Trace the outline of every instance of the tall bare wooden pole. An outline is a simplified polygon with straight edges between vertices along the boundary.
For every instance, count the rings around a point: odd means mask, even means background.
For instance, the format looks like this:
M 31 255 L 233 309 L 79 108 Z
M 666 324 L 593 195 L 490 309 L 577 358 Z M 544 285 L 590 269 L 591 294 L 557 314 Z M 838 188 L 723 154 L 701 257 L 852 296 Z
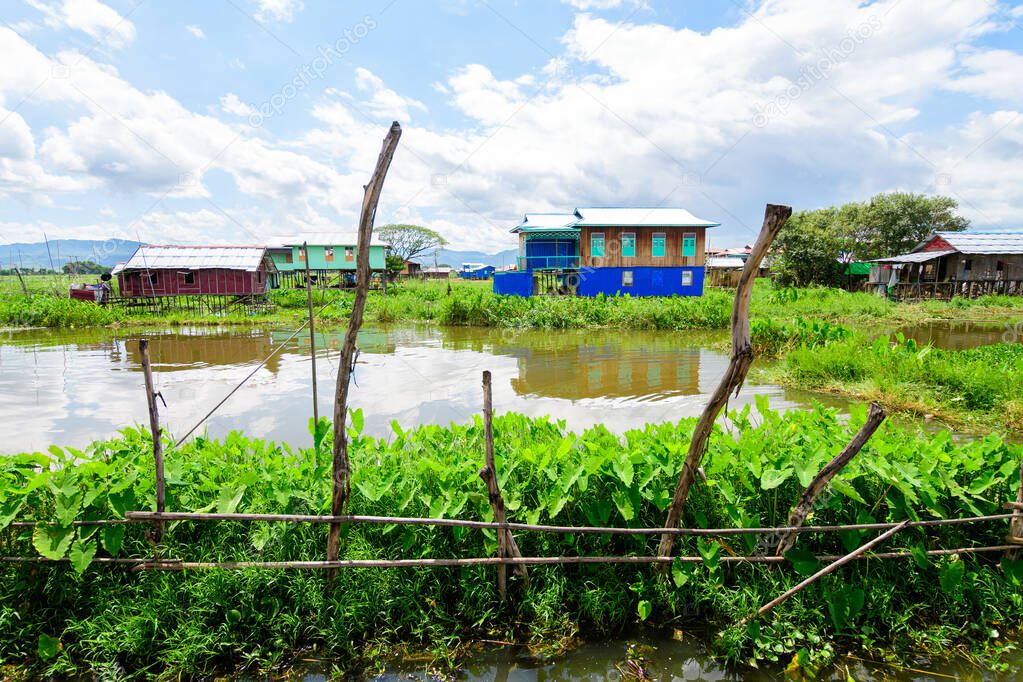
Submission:
M 1009 538 L 1011 542 L 1020 542 L 1023 538 L 1023 509 L 1017 509 L 1010 525 L 1010 534 Z M 1017 492 L 1016 501 L 1017 505 L 1023 505 L 1023 462 L 1021 462 L 1020 473 L 1020 486 Z
M 15 266 L 14 269 L 20 283 L 24 295 L 28 295 L 28 291 L 20 269 Z
M 348 327 L 345 336 L 338 370 L 333 418 L 333 456 L 332 461 L 333 485 L 331 505 L 332 515 L 337 516 L 344 514 L 350 495 L 350 468 L 346 427 L 348 394 L 355 356 L 357 335 L 362 323 L 370 277 L 369 252 L 375 214 L 386 175 L 401 135 L 401 126 L 395 120 L 386 136 L 373 174 L 369 182 L 364 188 L 364 196 L 359 225 L 356 271 L 356 290 Z M 338 556 L 341 524 L 336 522 L 330 525 L 327 546 L 327 561 L 336 561 Z
M 665 524 L 666 528 L 678 528 L 689 490 L 697 475 L 714 423 L 733 392 L 737 393 L 744 381 L 754 358 L 750 334 L 749 307 L 754 281 L 761 263 L 778 233 L 791 215 L 792 209 L 787 206 L 767 204 L 761 231 L 741 274 L 731 317 L 732 347 L 730 362 L 721 381 L 711 397 L 695 428 Z M 659 556 L 670 556 L 674 541 L 674 535 L 663 534 L 658 550 Z
M 318 423 L 317 377 L 316 364 L 315 332 L 314 321 L 314 312 L 309 262 L 310 261 L 307 242 L 303 242 L 303 252 L 305 255 L 305 274 L 307 294 L 308 312 L 308 320 L 310 344 L 311 366 L 312 396 L 312 402 L 314 423 Z
M 139 346 L 144 377 L 152 438 L 155 470 L 156 494 L 156 510 L 159 514 L 165 511 L 165 486 L 162 432 L 159 423 L 159 418 L 156 397 L 149 353 L 149 343 L 147 339 L 140 339 Z M 155 539 L 158 543 L 163 535 L 165 524 L 161 521 L 157 521 L 155 531 Z

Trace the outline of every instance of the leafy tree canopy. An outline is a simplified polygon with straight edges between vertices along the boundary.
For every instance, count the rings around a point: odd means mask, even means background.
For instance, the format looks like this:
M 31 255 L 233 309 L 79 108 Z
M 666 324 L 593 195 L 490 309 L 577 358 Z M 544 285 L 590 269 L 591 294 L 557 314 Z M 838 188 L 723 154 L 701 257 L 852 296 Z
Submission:
M 69 262 L 63 265 L 62 271 L 66 274 L 101 274 L 109 271 L 110 268 L 91 261 L 85 261 Z
M 402 261 L 414 259 L 418 256 L 429 256 L 448 243 L 439 233 L 429 228 L 417 225 L 407 224 L 390 224 L 382 227 L 377 231 L 381 240 L 389 244 L 391 254 L 402 259 Z
M 969 227 L 969 221 L 957 213 L 958 203 L 950 197 L 897 192 L 878 194 L 867 202 L 855 202 L 833 207 L 795 213 L 780 233 L 775 245 L 776 255 L 775 267 L 780 283 L 799 286 L 811 284 L 839 285 L 842 281 L 844 267 L 840 259 L 870 260 L 908 252 L 934 231 L 961 231 Z

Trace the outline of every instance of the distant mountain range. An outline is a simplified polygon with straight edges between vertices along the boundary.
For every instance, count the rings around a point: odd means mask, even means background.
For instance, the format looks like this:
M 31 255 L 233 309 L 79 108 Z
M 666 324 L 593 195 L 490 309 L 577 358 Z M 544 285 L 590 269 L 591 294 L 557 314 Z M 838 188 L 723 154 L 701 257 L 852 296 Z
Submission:
M 108 267 L 127 260 L 137 248 L 138 242 L 118 239 L 100 240 L 56 239 L 49 241 L 49 252 L 46 242 L 5 244 L 0 246 L 0 267 L 18 266 L 28 268 L 50 268 L 59 269 L 69 261 L 92 261 Z M 513 264 L 518 253 L 514 249 L 492 254 L 475 251 L 464 251 L 443 249 L 437 253 L 436 263 L 448 265 L 457 269 L 464 263 L 481 263 L 497 266 Z M 418 258 L 423 266 L 434 266 L 434 257 Z
M 109 267 L 126 260 L 135 252 L 139 242 L 116 239 L 102 240 L 54 239 L 48 242 L 6 244 L 0 245 L 0 267 L 9 267 L 13 265 L 28 268 L 51 268 L 59 270 L 64 264 L 74 261 L 90 261 Z

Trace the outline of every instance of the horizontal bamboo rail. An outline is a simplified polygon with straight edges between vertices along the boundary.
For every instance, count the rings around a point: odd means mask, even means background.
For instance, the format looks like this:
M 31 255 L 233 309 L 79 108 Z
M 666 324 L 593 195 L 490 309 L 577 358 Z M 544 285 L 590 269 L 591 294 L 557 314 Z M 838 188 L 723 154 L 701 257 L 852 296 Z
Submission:
M 344 515 L 338 516 L 320 515 L 239 513 L 167 512 L 129 511 L 125 514 L 127 522 L 180 521 L 210 521 L 328 523 L 361 523 L 387 525 L 424 525 L 519 531 L 565 533 L 627 535 L 670 535 L 716 537 L 720 536 L 796 532 L 801 533 L 818 532 L 827 533 L 854 530 L 884 530 L 898 526 L 902 522 L 891 522 L 837 525 L 700 529 L 696 528 L 651 528 L 585 527 L 513 523 L 502 523 L 454 519 Z M 1011 519 L 1013 512 L 975 517 L 910 521 L 906 528 L 929 527 Z
M 480 565 L 598 564 L 667 564 L 676 560 L 682 563 L 704 563 L 701 556 L 660 557 L 646 556 L 607 557 L 599 556 L 582 556 L 578 557 L 489 557 L 454 559 L 432 559 L 304 561 L 264 562 L 251 561 L 231 562 L 187 562 L 175 559 L 95 558 L 92 563 L 109 564 L 134 564 L 143 570 L 224 569 L 278 569 L 301 568 L 311 569 L 352 568 L 449 567 Z M 956 554 L 969 554 L 1003 552 L 1017 548 L 1012 545 L 998 545 L 965 548 L 929 550 L 925 553 L 929 556 L 946 556 Z M 723 563 L 780 564 L 787 560 L 783 557 L 769 555 L 723 556 L 719 560 Z M 67 557 L 55 560 L 38 556 L 34 557 L 0 557 L 0 563 L 61 563 L 70 561 Z M 906 551 L 871 553 L 855 557 L 859 560 L 911 558 L 913 553 Z M 821 555 L 815 558 L 822 562 L 839 560 L 842 555 Z

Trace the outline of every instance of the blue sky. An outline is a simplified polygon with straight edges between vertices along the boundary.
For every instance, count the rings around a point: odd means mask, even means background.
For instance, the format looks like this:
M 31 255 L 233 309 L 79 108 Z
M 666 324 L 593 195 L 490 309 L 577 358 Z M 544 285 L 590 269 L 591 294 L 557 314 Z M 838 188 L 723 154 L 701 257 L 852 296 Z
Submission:
M 390 120 L 399 120 L 405 130 L 378 213 L 378 222 L 417 222 L 438 228 L 455 247 L 496 251 L 515 245 L 508 231 L 526 211 L 568 210 L 585 205 L 680 206 L 722 223 L 710 243 L 725 246 L 751 242 L 766 201 L 813 208 L 895 190 L 950 194 L 976 227 L 1023 229 L 1023 5 L 993 0 L 799 0 L 675 2 L 648 0 L 391 0 L 341 3 L 313 0 L 7 0 L 0 11 L 0 243 L 58 237 L 119 237 L 171 243 L 254 243 L 272 234 L 353 228 L 365 184 Z

